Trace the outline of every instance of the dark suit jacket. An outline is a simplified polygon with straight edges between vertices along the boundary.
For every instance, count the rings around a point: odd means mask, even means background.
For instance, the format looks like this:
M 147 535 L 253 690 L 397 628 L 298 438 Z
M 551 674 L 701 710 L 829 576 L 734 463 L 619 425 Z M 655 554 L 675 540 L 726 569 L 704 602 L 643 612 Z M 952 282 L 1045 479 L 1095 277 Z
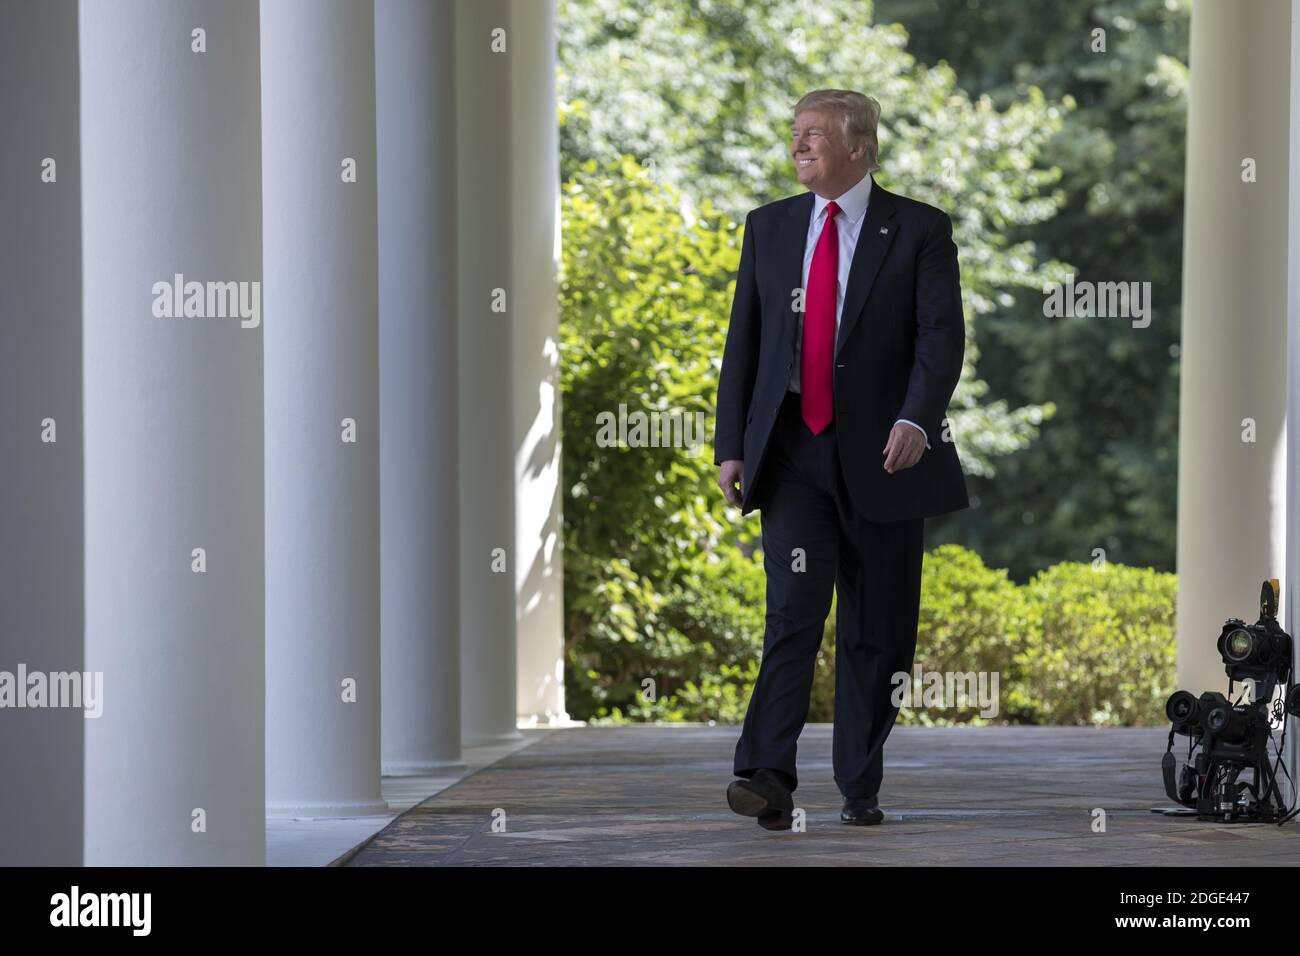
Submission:
M 955 443 L 944 439 L 946 408 L 960 376 L 965 342 L 958 259 L 949 216 L 939 208 L 886 191 L 874 180 L 850 271 L 836 347 L 833 375 L 834 421 L 844 477 L 856 510 L 870 521 L 883 522 L 938 515 L 970 506 Z M 802 265 L 814 194 L 808 192 L 754 209 L 746 218 L 741 256 L 717 394 L 715 465 L 732 458 L 744 460 L 742 514 L 762 507 L 762 463 L 772 429 L 792 375 L 797 324 L 794 291 L 802 285 Z M 883 470 L 883 450 L 894 422 L 902 417 L 923 426 L 931 444 L 916 464 L 891 475 Z

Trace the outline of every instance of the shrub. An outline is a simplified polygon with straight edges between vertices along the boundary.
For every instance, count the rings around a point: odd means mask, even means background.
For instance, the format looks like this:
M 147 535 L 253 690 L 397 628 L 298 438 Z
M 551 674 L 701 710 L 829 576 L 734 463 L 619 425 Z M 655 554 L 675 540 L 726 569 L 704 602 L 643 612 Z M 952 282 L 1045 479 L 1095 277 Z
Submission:
M 897 722 L 926 725 L 1009 723 L 1084 725 L 1158 725 L 1164 723 L 1164 701 L 1173 688 L 1175 575 L 1148 569 L 1068 563 L 1045 570 L 1024 586 L 1015 585 L 1005 570 L 988 568 L 976 553 L 950 543 L 925 554 L 916 662 L 923 673 L 998 674 L 998 713 L 986 717 L 974 701 L 967 707 L 903 706 Z M 596 719 L 742 722 L 757 673 L 763 642 L 765 585 L 760 552 L 750 557 L 734 548 L 693 562 L 673 591 L 657 604 L 644 594 L 640 600 L 654 611 L 645 637 L 617 644 L 621 649 L 590 673 L 603 675 L 601 705 L 591 716 Z M 815 667 L 808 721 L 832 723 L 835 679 L 835 602 Z M 654 679 L 655 700 L 647 700 L 640 692 L 645 677 Z M 605 587 L 625 602 L 628 581 Z
M 1175 574 L 1112 564 L 1061 563 L 1039 573 L 1025 586 L 1036 619 L 1017 661 L 1024 671 L 1022 690 L 1036 723 L 1124 726 L 1165 723 L 1164 703 L 1175 687 Z

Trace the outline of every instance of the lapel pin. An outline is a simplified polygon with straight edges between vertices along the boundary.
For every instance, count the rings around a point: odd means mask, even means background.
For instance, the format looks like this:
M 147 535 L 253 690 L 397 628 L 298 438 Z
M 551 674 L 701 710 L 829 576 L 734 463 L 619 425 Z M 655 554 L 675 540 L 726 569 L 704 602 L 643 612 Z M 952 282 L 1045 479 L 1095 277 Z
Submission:
M 888 227 L 882 226 L 880 229 L 880 235 L 887 235 L 889 230 L 888 231 Z

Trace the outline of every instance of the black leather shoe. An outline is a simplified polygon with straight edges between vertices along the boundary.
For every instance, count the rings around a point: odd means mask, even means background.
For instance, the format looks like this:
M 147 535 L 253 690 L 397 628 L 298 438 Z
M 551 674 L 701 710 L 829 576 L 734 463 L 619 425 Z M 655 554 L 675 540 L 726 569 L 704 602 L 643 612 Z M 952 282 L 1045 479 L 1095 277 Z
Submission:
M 845 797 L 840 818 L 843 823 L 854 825 L 876 825 L 882 823 L 884 816 L 883 811 L 879 808 L 877 798 L 873 797 Z
M 758 769 L 749 780 L 742 778 L 730 782 L 727 791 L 728 806 L 735 812 L 742 815 L 756 817 L 760 827 L 771 830 L 789 830 L 792 825 L 793 802 L 791 793 L 784 785 L 776 774 L 767 769 Z

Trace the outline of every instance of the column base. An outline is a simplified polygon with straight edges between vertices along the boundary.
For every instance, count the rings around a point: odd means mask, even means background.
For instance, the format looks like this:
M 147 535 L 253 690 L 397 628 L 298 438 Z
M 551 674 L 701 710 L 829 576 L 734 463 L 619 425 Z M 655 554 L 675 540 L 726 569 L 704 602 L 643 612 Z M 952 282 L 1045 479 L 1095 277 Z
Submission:
M 464 760 L 431 761 L 384 761 L 381 770 L 383 777 L 443 775 L 467 770 L 468 766 Z
M 462 747 L 476 747 L 501 745 L 514 743 L 525 739 L 518 729 L 500 734 L 479 736 L 462 739 Z
M 385 800 L 377 801 L 347 801 L 312 803 L 267 803 L 266 808 L 267 820 L 306 819 L 336 819 L 356 817 L 387 815 L 397 815 L 397 811 L 391 808 Z
M 517 726 L 521 729 L 556 729 L 586 726 L 587 722 L 573 719 L 566 712 L 559 714 L 537 714 L 517 715 Z

